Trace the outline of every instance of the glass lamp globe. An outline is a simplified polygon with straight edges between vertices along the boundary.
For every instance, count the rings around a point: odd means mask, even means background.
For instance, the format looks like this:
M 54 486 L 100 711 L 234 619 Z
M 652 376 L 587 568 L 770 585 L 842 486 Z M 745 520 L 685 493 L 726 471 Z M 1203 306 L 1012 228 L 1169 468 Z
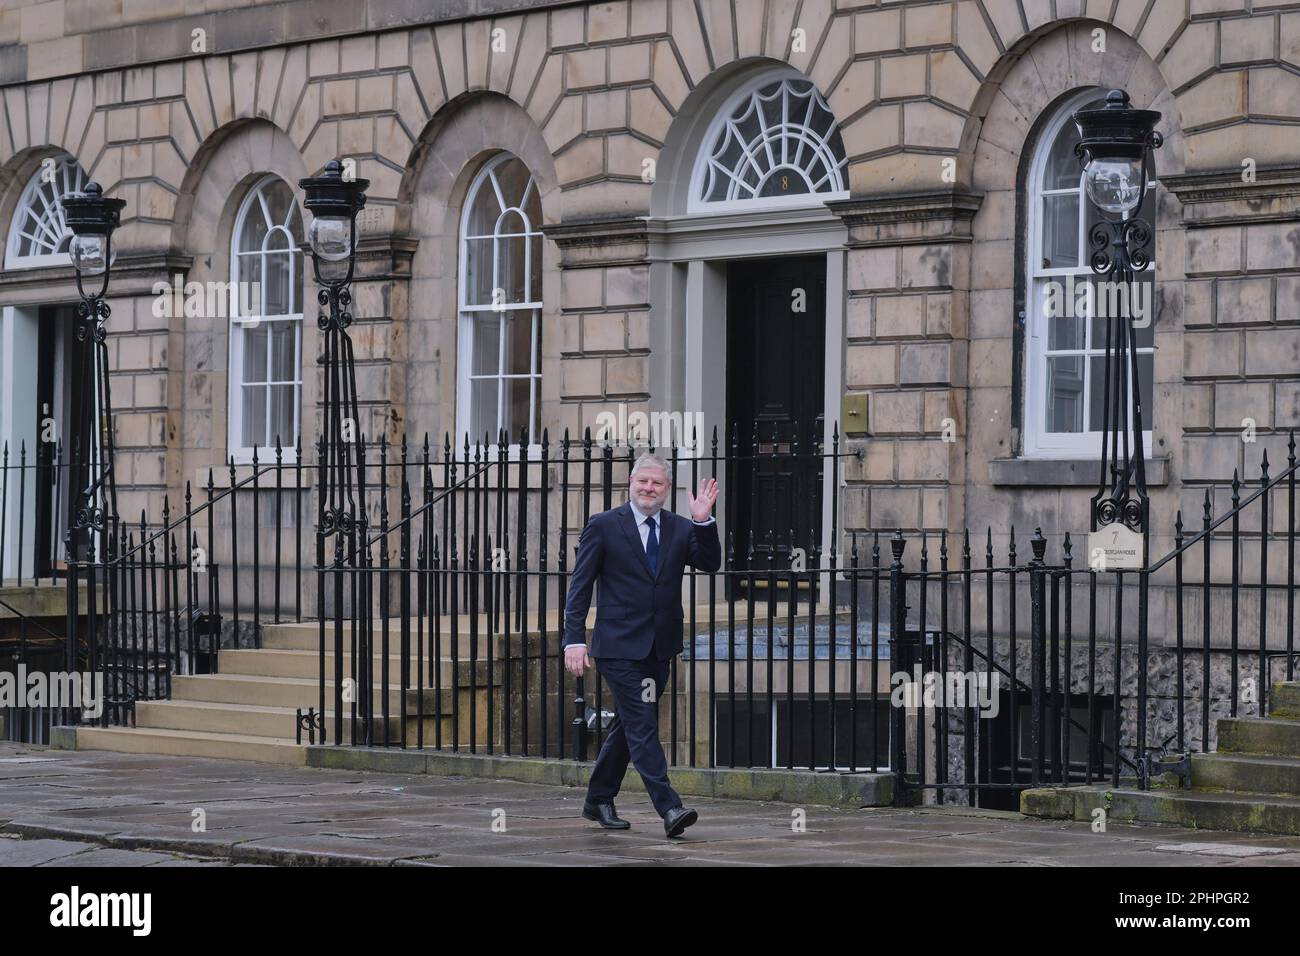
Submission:
M 329 216 L 318 216 L 313 219 L 308 229 L 308 241 L 314 253 L 322 260 L 329 262 L 338 262 L 347 260 L 352 250 L 353 230 L 350 218 Z
M 116 250 L 112 248 L 107 259 L 105 254 L 109 249 L 109 243 L 106 236 L 98 234 L 74 235 L 69 246 L 69 253 L 74 266 L 83 276 L 95 276 L 102 275 L 116 258 Z
M 1138 206 L 1142 191 L 1142 163 L 1140 159 L 1108 159 L 1091 161 L 1088 165 L 1085 178 L 1086 191 L 1093 203 L 1103 210 L 1115 214 L 1129 213 Z

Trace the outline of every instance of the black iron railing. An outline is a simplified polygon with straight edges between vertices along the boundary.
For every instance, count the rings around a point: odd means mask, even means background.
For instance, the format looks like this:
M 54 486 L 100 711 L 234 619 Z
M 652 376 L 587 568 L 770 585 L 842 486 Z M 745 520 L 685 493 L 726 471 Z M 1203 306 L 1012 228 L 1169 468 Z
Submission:
M 357 520 L 354 532 L 334 538 L 333 558 L 318 571 L 320 677 L 319 713 L 332 715 L 328 740 L 423 746 L 428 736 L 435 745 L 561 756 L 586 753 L 590 727 L 601 737 L 595 702 L 608 706 L 599 677 L 574 684 L 565 674 L 559 648 L 571 556 L 588 515 L 622 503 L 636 448 L 592 441 L 589 433 L 577 442 L 567 434 L 556 444 L 544 433 L 536 457 L 516 457 L 502 434 L 495 443 L 463 444 L 456 456 L 445 439 L 441 461 L 429 460 L 427 444 L 414 483 L 404 452 L 397 487 L 380 489 L 378 520 Z M 724 595 L 730 595 L 732 614 L 739 596 L 766 590 L 769 614 L 783 601 L 782 619 L 812 611 L 815 629 L 823 581 L 835 582 L 839 555 L 833 543 L 822 549 L 820 507 L 803 540 L 768 527 L 763 538 L 750 532 L 747 557 L 736 560 L 736 524 L 727 530 L 728 569 L 706 580 L 695 574 L 686 581 L 684 597 L 694 626 L 705 594 L 714 621 Z M 779 452 L 742 447 L 734 431 L 730 449 L 723 448 L 716 432 L 704 448 L 694 435 L 690 455 L 676 445 L 665 453 L 678 476 L 667 507 L 676 508 L 685 488 L 708 476 L 733 487 L 741 470 L 752 484 L 767 474 L 807 465 L 818 484 L 804 491 L 820 502 L 823 465 L 837 478 L 841 452 L 837 434 L 829 451 L 814 441 L 802 452 L 796 440 Z M 694 699 L 685 713 L 670 712 L 671 749 L 687 748 L 694 757 L 700 739 Z M 712 641 L 687 647 L 687 658 L 697 664 L 703 652 L 719 659 Z M 717 685 L 715 669 L 710 680 L 713 691 L 704 710 L 713 714 Z M 832 483 L 830 514 L 838 516 L 838 491 Z M 392 519 L 386 503 L 396 497 L 397 515 Z M 359 486 L 366 497 L 372 488 L 364 476 Z M 765 543 L 764 558 L 754 561 L 755 549 Z
M 1295 677 L 1295 448 L 1280 473 L 1206 488 L 1199 530 L 1175 516 L 1169 553 L 1137 570 L 1090 566 L 1071 535 L 875 531 L 846 520 L 843 448 L 834 427 L 828 445 L 765 442 L 750 429 L 663 451 L 675 470 L 670 509 L 706 476 L 718 479 L 725 564 L 717 573 L 689 572 L 683 582 L 684 644 L 661 702 L 662 738 L 674 765 L 796 768 L 896 774 L 902 800 L 1010 806 L 1021 789 L 1042 784 L 1148 785 L 1158 757 L 1214 749 L 1217 718 L 1266 715 L 1271 682 Z M 322 534 L 316 463 L 296 452 L 214 474 L 176 509 L 164 498 L 157 521 L 111 518 L 93 561 L 81 562 L 90 605 L 78 615 L 77 659 L 106 673 L 109 704 L 101 721 L 125 723 L 136 700 L 168 696 L 173 675 L 214 670 L 220 647 L 257 646 L 268 625 L 308 621 L 316 633 L 318 693 L 302 722 L 313 742 L 589 759 L 604 738 L 613 704 L 596 673 L 576 681 L 563 670 L 562 616 L 577 540 L 589 515 L 622 503 L 636 448 L 585 436 L 542 441 L 531 457 L 506 442 L 352 443 L 354 521 L 348 534 Z M 728 500 L 735 487 L 798 472 L 807 477 L 800 494 L 802 536 L 766 523 L 748 499 Z M 1229 505 L 1215 517 L 1216 493 Z
M 99 723 L 129 723 L 137 701 L 169 697 L 174 675 L 216 672 L 221 647 L 257 647 L 262 625 L 303 619 L 304 548 L 309 547 L 310 466 L 302 461 L 301 448 L 286 450 L 277 445 L 272 462 L 261 462 L 255 453 L 251 465 L 208 470 L 206 482 L 197 489 L 187 481 L 178 510 L 165 494 L 153 516 L 143 508 L 136 522 L 114 512 L 105 516 L 102 530 L 92 533 L 87 554 L 64 564 L 63 573 L 74 574 L 84 600 L 65 632 L 69 669 L 84 667 L 103 676 L 107 701 Z
M 910 766 L 898 766 L 909 789 L 965 802 L 999 802 L 997 792 L 1047 784 L 1127 783 L 1145 788 L 1166 765 L 1160 758 L 1214 750 L 1218 718 L 1266 717 L 1272 684 L 1295 679 L 1295 491 L 1297 464 L 1292 436 L 1285 471 L 1270 477 L 1265 452 L 1255 490 L 1249 491 L 1236 474 L 1229 486 L 1231 507 L 1217 518 L 1213 514 L 1214 486 L 1206 486 L 1200 531 L 1188 533 L 1180 511 L 1174 521 L 1172 551 L 1138 569 L 1078 566 L 1068 533 L 1053 554 L 1040 531 L 1030 539 L 1032 559 L 1018 561 L 1013 530 L 1004 562 L 995 562 L 992 531 L 987 532 L 982 568 L 966 533 L 960 539 L 960 568 L 950 568 L 947 535 L 940 535 L 940 569 L 931 568 L 928 535 L 920 537 L 919 566 L 901 567 L 910 542 L 897 533 L 892 539 L 900 593 L 891 606 L 894 613 L 938 625 L 932 640 L 910 647 L 941 675 L 957 672 L 997 686 L 1003 719 L 979 715 L 969 702 L 926 698 L 893 729 Z M 1286 496 L 1285 515 L 1272 505 L 1276 495 Z M 1274 580 L 1269 569 L 1281 566 L 1283 580 Z M 1214 558 L 1227 552 L 1222 568 Z
M 879 531 L 842 529 L 838 440 L 830 449 L 808 446 L 830 476 L 829 534 L 760 549 L 758 535 L 738 554 L 736 511 L 727 510 L 722 571 L 689 573 L 683 587 L 685 650 L 674 666 L 661 714 L 666 748 L 673 764 L 888 771 L 901 776 L 904 799 L 1001 805 L 1030 785 L 1099 783 L 1148 785 L 1161 756 L 1214 749 L 1217 718 L 1265 715 L 1271 681 L 1294 678 L 1294 447 L 1283 472 L 1270 477 L 1266 462 L 1254 492 L 1233 481 L 1231 509 L 1213 519 L 1208 486 L 1203 530 L 1189 536 L 1177 516 L 1171 553 L 1141 569 L 1105 568 L 1077 561 L 1072 536 L 1023 538 L 986 529 L 982 536 L 887 532 L 883 559 Z M 423 492 L 404 479 L 396 520 L 384 516 L 351 557 L 341 551 L 332 570 L 335 602 L 320 623 L 321 710 L 332 718 L 325 738 L 329 743 L 419 747 L 587 759 L 602 740 L 611 703 L 596 675 L 576 681 L 565 673 L 559 644 L 572 550 L 587 515 L 619 504 L 635 450 L 584 441 L 543 444 L 539 460 L 518 462 L 496 446 L 467 448 L 435 490 L 427 468 Z M 739 468 L 789 467 L 793 449 L 754 455 L 734 441 L 724 450 L 715 439 L 706 453 L 687 459 L 670 450 L 679 490 L 716 475 L 726 496 Z M 1183 564 L 1195 549 L 1206 571 L 1189 581 Z M 1211 550 L 1232 556 L 1226 580 L 1210 560 Z M 1257 552 L 1257 573 L 1243 578 L 1242 557 Z M 1283 525 L 1272 497 L 1288 498 Z M 1270 579 L 1270 567 L 1285 567 L 1285 582 Z
M 66 460 L 62 442 L 41 442 L 30 451 L 24 440 L 12 451 L 7 441 L 0 448 L 0 584 L 37 586 L 42 583 L 51 584 L 62 574 L 64 550 L 63 535 L 67 528 L 69 497 L 69 476 L 73 466 Z
M 8 681 L 8 686 L 0 697 L 0 740 L 43 745 L 49 743 L 51 728 L 73 719 L 72 708 L 57 706 L 43 689 L 39 702 L 28 698 L 29 675 L 40 674 L 56 669 L 64 654 L 64 637 L 10 602 L 0 598 L 0 675 L 0 681 Z

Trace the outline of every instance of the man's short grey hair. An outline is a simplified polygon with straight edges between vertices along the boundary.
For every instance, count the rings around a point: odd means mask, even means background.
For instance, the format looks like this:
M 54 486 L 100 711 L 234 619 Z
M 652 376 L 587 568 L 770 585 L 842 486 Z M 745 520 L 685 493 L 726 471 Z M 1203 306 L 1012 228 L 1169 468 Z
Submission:
M 629 480 L 639 471 L 646 467 L 656 467 L 662 469 L 665 473 L 670 484 L 673 476 L 671 464 L 661 456 L 653 453 L 643 453 L 635 462 L 631 470 Z

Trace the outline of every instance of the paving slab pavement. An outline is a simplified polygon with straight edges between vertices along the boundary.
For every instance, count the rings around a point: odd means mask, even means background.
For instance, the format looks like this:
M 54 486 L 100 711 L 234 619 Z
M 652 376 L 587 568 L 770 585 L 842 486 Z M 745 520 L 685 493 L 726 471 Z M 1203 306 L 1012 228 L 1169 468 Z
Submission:
M 104 847 L 93 843 L 64 839 L 25 839 L 16 834 L 0 834 L 0 867 L 82 867 L 105 868 L 132 867 L 220 867 L 230 865 L 225 859 L 207 859 L 150 851 L 136 851 Z
M 286 865 L 478 866 L 915 865 L 1246 867 L 1300 865 L 1300 838 L 1118 825 L 1096 834 L 1088 823 L 1023 818 L 1019 814 L 958 808 L 842 809 L 692 797 L 701 819 L 682 839 L 668 841 L 644 790 L 624 791 L 617 804 L 632 831 L 611 833 L 580 817 L 583 795 L 580 789 L 505 781 L 277 766 L 245 762 L 85 751 L 53 751 L 0 742 L 0 866 L 141 866 Z M 802 809 L 803 828 L 793 826 Z

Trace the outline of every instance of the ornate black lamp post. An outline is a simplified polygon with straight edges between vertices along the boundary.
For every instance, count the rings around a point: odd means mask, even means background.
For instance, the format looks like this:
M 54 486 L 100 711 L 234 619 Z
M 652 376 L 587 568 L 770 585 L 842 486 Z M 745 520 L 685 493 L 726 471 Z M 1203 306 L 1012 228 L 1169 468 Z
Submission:
M 126 201 L 103 196 L 100 185 L 90 181 L 82 192 L 61 197 L 66 222 L 74 235 L 69 249 L 80 299 L 76 332 L 79 374 L 84 393 L 71 428 L 72 452 L 69 486 L 77 491 L 65 536 L 67 565 L 67 627 L 66 664 L 70 672 L 77 668 L 79 563 L 86 567 L 88 646 L 90 650 L 90 671 L 95 671 L 96 585 L 95 575 L 96 535 L 104 541 L 103 550 L 111 547 L 113 530 L 108 524 L 117 517 L 113 468 L 112 413 L 105 323 L 111 312 L 105 299 L 115 255 L 111 239 Z
M 324 334 L 323 350 L 325 423 L 322 435 L 322 534 L 350 533 L 357 517 L 350 446 L 356 440 L 359 424 L 352 342 L 347 331 L 352 322 L 350 286 L 355 268 L 355 216 L 365 204 L 368 180 L 344 179 L 339 161 L 331 160 L 320 177 L 308 177 L 299 182 L 305 193 L 304 206 L 314 215 L 307 232 L 316 280 L 320 287 L 317 300 L 323 311 L 318 315 L 318 326 Z
M 353 446 L 361 436 L 353 348 L 348 330 L 352 322 L 350 286 L 355 266 L 357 213 L 365 206 L 368 180 L 344 177 L 341 163 L 331 159 L 320 176 L 301 179 L 305 208 L 314 215 L 307 233 L 318 287 L 318 326 L 323 334 L 324 422 L 319 447 L 319 503 L 317 537 L 318 613 L 321 623 L 320 721 L 324 715 L 325 567 L 325 538 L 334 535 L 333 608 L 335 623 L 335 658 L 334 743 L 342 741 L 343 675 L 342 612 L 344 597 L 344 566 L 356 564 L 358 535 L 363 541 L 366 527 L 363 501 L 358 508 L 359 469 L 365 464 L 353 455 Z M 361 672 L 355 672 L 359 693 L 369 693 L 369 648 L 360 650 Z
M 61 199 L 67 224 L 75 234 L 69 247 L 80 299 L 76 336 L 80 353 L 80 381 L 89 387 L 89 395 L 83 400 L 72 432 L 74 472 L 78 496 L 66 537 L 71 549 L 83 529 L 103 530 L 106 521 L 105 504 L 113 504 L 111 417 L 105 323 L 111 312 L 105 299 L 111 266 L 115 258 L 111 236 L 120 223 L 120 212 L 126 201 L 102 196 L 101 186 L 91 181 L 83 193 L 68 194 Z M 76 556 L 75 550 L 68 551 L 70 559 Z
M 1138 569 L 1137 668 L 1139 701 L 1145 700 L 1148 647 L 1147 617 L 1148 575 L 1145 571 L 1150 512 L 1145 473 L 1141 391 L 1132 313 L 1136 276 L 1150 264 L 1151 225 L 1133 216 L 1141 207 L 1152 172 L 1152 151 L 1162 146 L 1163 138 L 1154 128 L 1162 115 L 1157 111 L 1133 109 L 1126 91 L 1111 90 L 1100 108 L 1078 110 L 1074 117 L 1082 138 L 1075 150 L 1084 165 L 1085 191 L 1101 215 L 1089 231 L 1091 270 L 1109 283 L 1105 301 L 1129 304 L 1118 316 L 1107 312 L 1106 353 L 1100 486 L 1092 501 L 1092 531 L 1101 533 L 1101 571 L 1107 568 L 1107 546 L 1115 546 L 1116 570 Z M 1144 789 L 1148 786 L 1152 756 L 1148 751 L 1145 707 L 1137 708 L 1139 775 Z M 1122 634 L 1131 626 L 1123 617 L 1121 574 L 1115 575 L 1115 635 L 1117 654 Z
M 1108 296 L 1109 301 L 1131 302 L 1136 276 L 1148 266 L 1153 232 L 1150 224 L 1131 216 L 1142 205 L 1152 171 L 1152 150 L 1161 147 L 1164 138 L 1153 128 L 1162 115 L 1157 111 L 1133 109 L 1126 91 L 1112 89 L 1102 107 L 1079 110 L 1073 115 L 1082 139 L 1075 150 L 1085 168 L 1085 191 L 1102 216 L 1089 230 L 1092 272 L 1122 286 L 1123 295 Z M 1126 315 L 1108 315 L 1107 322 L 1101 470 L 1098 493 L 1092 500 L 1092 525 L 1094 531 L 1116 523 L 1145 536 L 1149 515 L 1145 471 L 1141 393 L 1131 307 Z

